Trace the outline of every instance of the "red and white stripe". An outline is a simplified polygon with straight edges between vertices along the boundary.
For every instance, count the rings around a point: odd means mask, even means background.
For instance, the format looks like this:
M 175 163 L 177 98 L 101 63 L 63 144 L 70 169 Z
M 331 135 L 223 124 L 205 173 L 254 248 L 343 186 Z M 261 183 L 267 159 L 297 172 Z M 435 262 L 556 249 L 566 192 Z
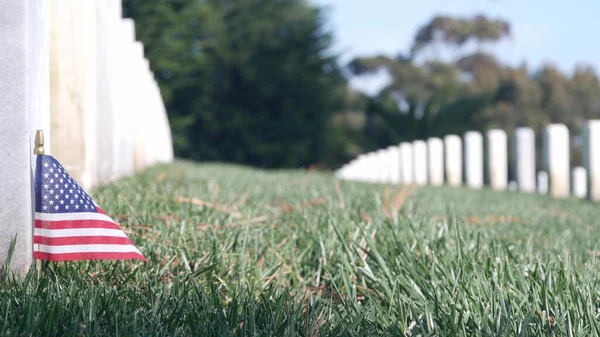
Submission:
M 53 261 L 91 260 L 112 260 L 117 259 L 121 260 L 138 259 L 147 261 L 117 224 L 97 206 L 98 213 L 85 212 L 79 213 L 40 213 L 36 212 L 34 230 L 34 258 L 39 259 Z

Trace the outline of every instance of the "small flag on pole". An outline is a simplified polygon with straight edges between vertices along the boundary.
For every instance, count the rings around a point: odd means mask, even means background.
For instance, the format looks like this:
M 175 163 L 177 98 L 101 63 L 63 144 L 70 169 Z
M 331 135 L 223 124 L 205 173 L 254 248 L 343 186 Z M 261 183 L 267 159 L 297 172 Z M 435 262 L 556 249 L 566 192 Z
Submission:
M 69 174 L 56 159 L 49 155 L 37 155 L 35 186 L 34 258 L 39 260 L 60 261 L 87 260 L 128 260 L 133 259 L 146 260 L 121 229 L 92 199 Z

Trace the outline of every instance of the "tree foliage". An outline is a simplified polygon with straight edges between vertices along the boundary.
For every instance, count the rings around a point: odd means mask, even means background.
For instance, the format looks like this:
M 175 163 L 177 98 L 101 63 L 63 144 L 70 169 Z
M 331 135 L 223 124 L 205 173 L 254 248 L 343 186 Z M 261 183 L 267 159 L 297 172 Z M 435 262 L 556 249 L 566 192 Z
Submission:
M 248 164 L 263 167 L 289 167 L 306 166 L 316 162 L 323 157 L 323 144 L 328 134 L 332 114 L 342 107 L 344 95 L 344 80 L 340 73 L 336 58 L 328 53 L 331 42 L 331 34 L 324 30 L 322 12 L 300 0 L 252 0 L 244 1 L 200 0 L 124 0 L 124 14 L 135 19 L 138 38 L 145 43 L 146 52 L 161 87 L 173 130 L 176 155 L 199 160 L 223 161 Z
M 502 64 L 494 55 L 478 50 L 464 53 L 453 60 L 428 59 L 420 63 L 413 57 L 359 57 L 350 62 L 348 68 L 357 76 L 386 69 L 391 76 L 392 82 L 365 106 L 364 114 L 367 120 L 362 131 L 377 142 L 363 144 L 363 150 L 368 151 L 400 142 L 450 134 L 461 134 L 469 130 L 485 131 L 494 128 L 506 129 L 510 136 L 515 128 L 522 126 L 532 127 L 538 135 L 538 162 L 541 163 L 541 138 L 544 126 L 550 123 L 564 123 L 570 128 L 575 147 L 572 156 L 575 165 L 581 163 L 578 138 L 586 119 L 600 118 L 600 82 L 593 68 L 580 65 L 570 77 L 551 65 L 546 65 L 536 70 L 530 70 L 525 65 L 513 67 Z M 454 47 L 464 44 L 467 39 L 497 41 L 511 32 L 507 22 L 477 16 L 473 18 L 437 17 L 417 31 L 413 52 L 417 51 L 441 40 L 447 45 Z
M 411 51 L 413 55 L 417 53 L 426 47 L 434 43 L 441 43 L 458 47 L 463 47 L 468 41 L 473 41 L 479 44 L 486 42 L 496 42 L 505 37 L 511 34 L 510 24 L 504 20 L 498 19 L 491 19 L 482 15 L 478 15 L 473 18 L 455 18 L 447 16 L 436 16 L 427 24 L 421 27 L 416 34 Z
M 174 137 L 176 155 L 190 159 L 233 162 L 263 167 L 297 167 L 315 164 L 333 168 L 360 154 L 406 141 L 450 134 L 461 134 L 469 130 L 485 131 L 496 127 L 510 132 L 521 125 L 536 129 L 540 145 L 544 125 L 553 122 L 565 123 L 574 135 L 579 135 L 585 119 L 600 118 L 600 82 L 593 68 L 581 65 L 569 76 L 550 64 L 537 69 L 507 66 L 482 47 L 502 40 L 511 34 L 510 24 L 504 20 L 484 16 L 462 17 L 437 16 L 417 30 L 409 55 L 356 57 L 346 68 L 354 76 L 360 76 L 385 69 L 391 77 L 391 83 L 373 98 L 348 88 L 334 55 L 329 54 L 333 36 L 324 29 L 323 12 L 301 0 L 258 0 L 236 1 L 214 0 L 124 0 L 124 14 L 135 19 L 138 39 L 144 42 L 146 54 L 161 88 L 166 103 Z M 431 56 L 423 58 L 427 48 L 448 48 L 457 53 L 451 61 Z M 579 161 L 578 149 L 573 152 L 573 160 Z M 478 46 L 474 51 L 469 45 L 473 43 Z

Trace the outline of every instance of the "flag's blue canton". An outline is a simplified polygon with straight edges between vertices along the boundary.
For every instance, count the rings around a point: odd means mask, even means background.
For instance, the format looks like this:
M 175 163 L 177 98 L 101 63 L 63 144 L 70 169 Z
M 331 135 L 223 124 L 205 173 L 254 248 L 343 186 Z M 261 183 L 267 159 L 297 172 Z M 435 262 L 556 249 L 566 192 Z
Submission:
M 56 159 L 48 155 L 41 155 L 37 157 L 36 170 L 36 195 L 35 206 L 36 212 L 51 213 L 97 212 L 95 204 L 90 197 L 68 173 Z

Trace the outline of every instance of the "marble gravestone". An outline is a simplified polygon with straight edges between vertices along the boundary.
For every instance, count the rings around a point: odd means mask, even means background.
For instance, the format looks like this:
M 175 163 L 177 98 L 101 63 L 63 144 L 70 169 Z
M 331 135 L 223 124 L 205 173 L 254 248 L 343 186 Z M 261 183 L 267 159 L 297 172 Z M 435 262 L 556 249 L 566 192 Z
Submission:
M 144 88 L 143 91 L 147 101 L 145 102 L 147 107 L 146 110 L 146 141 L 145 145 L 146 149 L 145 154 L 145 166 L 151 166 L 157 163 L 160 156 L 162 135 L 162 129 L 159 124 L 160 120 L 158 105 L 159 97 L 156 97 L 152 91 L 152 85 L 153 78 L 148 61 L 145 57 L 142 62 L 143 66 L 141 74 L 141 84 Z M 380 150 L 380 156 L 384 156 L 384 150 Z M 385 158 L 380 159 L 385 161 Z
M 362 159 L 361 161 L 362 156 L 359 156 L 352 160 L 351 163 L 347 164 L 347 174 L 345 178 L 347 180 L 353 180 L 360 181 L 362 180 L 361 173 L 361 165 Z
M 360 175 L 363 179 L 360 181 L 366 182 L 370 182 L 370 176 L 371 174 L 369 164 L 369 159 L 370 157 L 368 153 L 364 153 L 366 154 L 361 154 L 361 158 L 359 160 L 360 166 L 359 164 L 360 170 Z
M 115 153 L 119 149 L 117 133 L 115 131 L 119 124 L 117 120 L 127 109 L 124 101 L 120 99 L 127 86 L 122 82 L 127 80 L 126 71 L 119 66 L 125 56 L 118 54 L 125 50 L 120 42 L 118 26 L 121 14 L 121 1 L 106 0 L 104 1 L 96 1 L 96 61 L 97 91 L 96 96 L 98 113 L 97 118 L 97 150 L 97 174 L 99 183 L 107 183 L 117 178 L 117 166 L 120 162 L 113 160 L 118 157 Z
M 388 149 L 390 176 L 390 184 L 399 184 L 400 180 L 400 155 L 398 146 L 389 146 Z
M 365 160 L 366 156 L 364 154 L 360 154 L 355 160 L 352 165 L 352 167 L 349 179 L 353 180 L 362 181 L 366 181 L 367 173 L 365 169 Z
M 506 131 L 495 129 L 487 131 L 488 149 L 488 165 L 490 184 L 491 188 L 495 190 L 503 190 L 507 189 L 508 181 L 508 157 L 507 138 Z
M 533 129 L 524 127 L 515 129 L 515 170 L 518 187 L 521 192 L 528 193 L 536 192 L 536 158 L 535 135 Z
M 400 170 L 401 174 L 401 184 L 409 185 L 414 183 L 413 160 L 413 148 L 411 143 L 404 142 L 399 144 L 401 166 Z
M 144 120 L 145 127 L 134 128 L 132 132 L 133 136 L 134 152 L 134 165 L 135 171 L 142 171 L 146 166 L 147 160 L 149 156 L 148 151 L 150 150 L 147 144 L 152 142 L 148 138 L 149 129 L 148 125 L 148 121 L 145 117 L 148 113 L 148 106 L 147 102 L 144 98 L 147 93 L 144 72 L 145 65 L 144 62 L 144 52 L 143 45 L 139 42 L 133 42 L 132 47 L 130 63 L 132 80 L 136 83 L 135 88 L 131 93 L 132 97 L 132 101 L 135 105 L 135 109 L 132 116 L 135 121 Z
M 96 89 L 97 85 L 96 68 L 96 3 L 89 1 L 71 0 L 49 1 L 50 49 L 49 53 L 50 75 L 50 102 L 52 154 L 84 189 L 88 190 L 97 183 L 97 149 L 96 142 L 97 120 Z
M 375 152 L 372 152 L 370 157 L 371 175 L 371 181 L 374 183 L 379 183 L 381 180 L 381 170 L 380 163 L 379 154 L 377 151 L 373 151 Z
M 453 186 L 460 186 L 462 183 L 462 142 L 461 138 L 457 135 L 449 135 L 444 137 L 445 155 L 444 153 L 445 166 L 446 180 L 448 185 Z
M 378 165 L 377 164 L 378 170 L 378 182 L 383 183 L 385 183 L 384 184 L 388 182 L 390 170 L 389 165 L 387 153 L 387 149 L 381 149 L 377 151 Z
M 150 67 L 149 61 L 146 58 L 144 62 L 145 66 L 144 72 L 147 95 L 149 103 L 149 130 L 150 150 L 147 154 L 146 165 L 150 166 L 161 163 L 170 163 L 173 159 L 173 152 L 170 128 L 164 105 L 160 91 Z M 385 182 L 389 183 L 391 178 L 389 172 L 386 172 Z M 385 155 L 388 156 L 389 148 L 388 148 Z
M 443 185 L 444 181 L 444 145 L 442 139 L 438 138 L 430 138 L 427 140 L 428 162 L 428 173 L 429 183 L 434 186 L 438 186 Z
M 537 175 L 537 189 L 539 194 L 548 194 L 549 182 L 548 174 L 544 171 L 540 171 Z
M 572 173 L 572 193 L 574 197 L 581 198 L 585 198 L 587 195 L 587 182 L 586 169 L 583 167 L 574 167 Z
M 378 151 L 374 151 L 376 152 L 373 152 L 372 160 L 373 174 L 373 182 L 377 183 L 381 183 L 382 179 L 382 166 L 380 152 Z
M 122 48 L 118 53 L 119 57 L 118 67 L 119 71 L 119 82 L 117 86 L 119 90 L 117 100 L 120 106 L 119 112 L 114 119 L 114 143 L 116 147 L 113 152 L 115 178 L 131 175 L 135 172 L 135 135 L 147 128 L 147 121 L 143 117 L 147 112 L 147 108 L 142 104 L 147 103 L 148 97 L 141 96 L 139 88 L 141 84 L 139 79 L 140 57 L 141 52 L 135 40 L 135 25 L 133 20 L 128 18 L 121 19 L 120 15 L 114 29 L 119 33 L 117 41 Z
M 469 131 L 464 134 L 465 149 L 464 147 L 465 163 L 465 173 L 467 186 L 474 189 L 478 189 L 483 187 L 483 138 L 480 132 L 473 131 Z
M 584 131 L 584 151 L 583 149 L 584 164 L 587 174 L 587 192 L 589 200 L 594 201 L 600 201 L 600 120 L 591 120 L 586 123 Z
M 372 179 L 371 179 L 373 183 L 380 183 L 381 179 L 381 166 L 379 154 L 376 150 L 371 153 L 371 157 L 370 159 L 372 171 L 371 170 Z
M 564 124 L 551 124 L 546 126 L 545 130 L 543 146 L 544 166 L 548 173 L 549 181 L 549 192 L 552 197 L 559 198 L 568 197 L 570 194 L 570 161 L 569 138 L 569 132 L 567 128 Z
M 0 176 L 10 178 L 0 181 L 0 231 L 0 268 L 3 270 L 13 239 L 15 243 L 10 268 L 14 274 L 23 276 L 28 272 L 32 262 L 33 214 L 33 176 L 35 168 L 35 155 L 33 154 L 35 131 L 39 129 L 45 132 L 46 153 L 51 153 L 51 140 L 49 105 L 49 65 L 48 61 L 49 43 L 48 3 L 44 1 L 22 1 L 0 0 L 0 147 L 0 155 L 3 159 L 3 165 L 0 165 Z
M 367 176 L 367 181 L 373 183 L 377 181 L 377 161 L 376 154 L 377 153 L 371 152 L 366 155 L 366 168 L 368 173 Z
M 427 185 L 428 181 L 428 166 L 427 159 L 428 155 L 427 150 L 427 143 L 421 140 L 413 141 L 413 165 L 414 182 L 418 185 L 422 186 Z
M 174 158 L 171 131 L 167 113 L 158 84 L 155 79 L 151 70 L 149 68 L 150 78 L 150 87 L 151 97 L 154 97 L 158 129 L 159 143 L 157 147 L 157 155 L 156 159 L 157 163 L 168 163 L 172 162 Z
M 348 180 L 352 179 L 352 168 L 354 164 L 355 160 L 353 160 L 334 171 L 334 175 L 336 179 L 344 180 Z

